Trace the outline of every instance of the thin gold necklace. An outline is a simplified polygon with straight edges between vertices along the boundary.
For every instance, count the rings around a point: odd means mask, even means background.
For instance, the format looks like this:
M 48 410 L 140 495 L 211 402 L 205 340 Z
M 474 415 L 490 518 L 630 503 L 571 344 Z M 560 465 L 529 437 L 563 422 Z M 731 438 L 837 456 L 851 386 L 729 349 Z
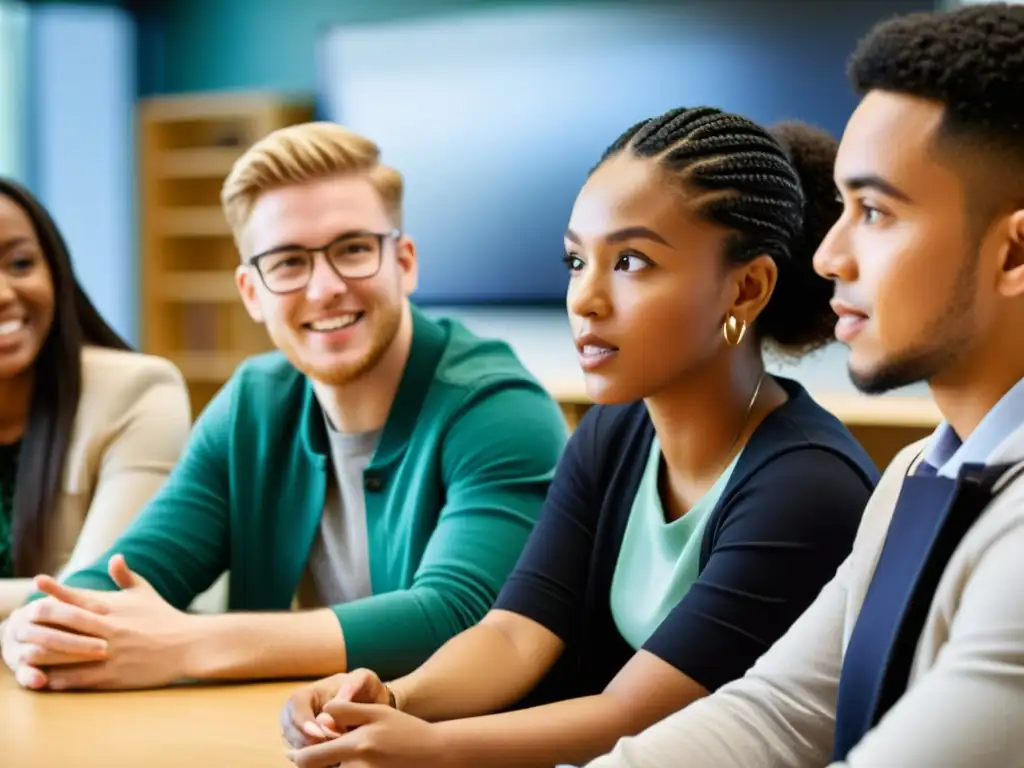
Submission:
M 759 378 L 747 407 L 744 418 L 733 442 L 729 450 L 726 454 L 727 459 L 732 456 L 734 449 L 746 427 L 760 391 L 767 372 L 763 370 Z M 662 466 L 659 472 L 668 471 L 663 452 L 662 455 Z M 724 462 L 718 474 L 720 478 L 725 469 L 730 465 Z M 663 496 L 662 504 L 664 505 L 668 503 Z M 689 511 L 689 505 L 682 513 L 685 514 Z M 659 487 L 663 479 L 659 477 Z M 665 492 L 671 495 L 671 489 Z M 666 512 L 669 510 L 666 505 Z M 670 482 L 666 477 L 666 482 Z
M 767 373 L 768 372 L 763 369 L 755 387 L 751 398 L 746 409 L 745 414 L 735 438 L 726 455 L 727 457 L 732 457 L 734 449 L 747 425 Z

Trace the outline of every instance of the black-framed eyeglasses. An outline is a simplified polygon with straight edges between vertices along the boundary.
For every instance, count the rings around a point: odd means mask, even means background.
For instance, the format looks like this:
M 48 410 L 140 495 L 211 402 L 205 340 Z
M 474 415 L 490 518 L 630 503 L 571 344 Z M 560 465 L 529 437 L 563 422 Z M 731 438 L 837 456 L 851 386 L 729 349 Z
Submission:
M 321 248 L 306 248 L 295 246 L 280 247 L 253 256 L 248 259 L 248 264 L 255 268 L 266 288 L 273 293 L 282 294 L 304 289 L 310 282 L 315 266 L 316 254 L 323 254 L 327 263 L 337 276 L 344 280 L 362 280 L 374 277 L 380 271 L 385 240 L 400 237 L 401 233 L 397 228 L 386 233 L 359 231 L 345 233 Z

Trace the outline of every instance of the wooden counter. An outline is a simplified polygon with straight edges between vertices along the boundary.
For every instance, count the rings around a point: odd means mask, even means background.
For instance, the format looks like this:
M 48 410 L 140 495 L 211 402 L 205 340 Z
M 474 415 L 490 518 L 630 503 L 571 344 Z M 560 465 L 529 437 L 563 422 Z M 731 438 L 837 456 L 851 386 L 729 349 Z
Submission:
M 889 395 L 873 397 L 850 392 L 821 390 L 810 388 L 810 393 L 820 404 L 850 426 L 878 426 L 934 429 L 941 417 L 933 400 L 929 397 L 913 395 Z M 582 385 L 574 381 L 550 381 L 541 381 L 555 399 L 565 408 L 577 408 L 582 414 L 591 403 Z
M 880 469 L 884 468 L 901 448 L 930 434 L 939 422 L 940 414 L 933 400 L 929 396 L 897 394 L 874 397 L 848 391 L 837 391 L 809 386 L 809 391 L 816 401 L 846 424 Z M 581 383 L 571 379 L 543 381 L 545 386 L 560 405 L 570 427 L 575 427 L 591 404 Z
M 40 693 L 21 690 L 5 667 L 0 673 L 0 764 L 5 768 L 127 768 L 133 766 L 152 768 L 293 768 L 277 722 L 279 710 L 301 682 L 223 686 L 181 686 L 153 691 L 103 693 Z

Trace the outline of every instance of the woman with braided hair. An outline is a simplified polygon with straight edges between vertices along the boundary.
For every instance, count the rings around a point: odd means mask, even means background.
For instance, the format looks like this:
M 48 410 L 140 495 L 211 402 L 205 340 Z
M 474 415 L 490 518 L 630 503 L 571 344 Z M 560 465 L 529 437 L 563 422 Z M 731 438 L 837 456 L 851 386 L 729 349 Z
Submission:
M 812 127 L 790 123 L 769 131 L 743 117 L 704 107 L 675 110 L 635 125 L 612 145 L 593 169 L 574 206 L 565 239 L 569 283 L 567 306 L 589 394 L 595 402 L 576 430 L 558 468 L 539 523 L 491 612 L 476 626 L 453 638 L 415 672 L 385 684 L 369 669 L 337 675 L 298 691 L 282 712 L 282 727 L 299 766 L 363 765 L 368 766 L 545 766 L 583 762 L 739 676 L 800 616 L 848 553 L 878 471 L 848 431 L 795 381 L 767 375 L 761 350 L 766 344 L 799 355 L 832 339 L 831 285 L 813 273 L 812 254 L 841 212 L 831 177 L 837 142 Z

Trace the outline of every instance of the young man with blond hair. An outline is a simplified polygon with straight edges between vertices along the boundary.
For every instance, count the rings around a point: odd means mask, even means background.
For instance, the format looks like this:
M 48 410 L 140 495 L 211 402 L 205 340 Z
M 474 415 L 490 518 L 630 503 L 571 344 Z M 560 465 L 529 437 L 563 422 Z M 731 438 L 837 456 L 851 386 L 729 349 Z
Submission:
M 11 615 L 3 637 L 3 656 L 22 686 L 32 689 L 134 688 L 160 686 L 182 679 L 260 679 L 319 675 L 367 666 L 397 675 L 413 670 L 449 638 L 478 621 L 490 607 L 534 525 L 567 434 L 557 406 L 504 343 L 479 339 L 454 321 L 429 319 L 408 300 L 418 281 L 415 243 L 402 230 L 402 176 L 380 162 L 376 144 L 337 125 L 313 122 L 276 131 L 253 146 L 237 162 L 222 188 L 223 207 L 241 255 L 236 282 L 249 315 L 265 326 L 278 351 L 245 361 L 201 416 L 184 457 L 161 492 L 99 562 L 60 583 L 38 576 L 40 596 Z M 190 615 L 185 608 L 225 572 L 229 572 L 229 614 Z

